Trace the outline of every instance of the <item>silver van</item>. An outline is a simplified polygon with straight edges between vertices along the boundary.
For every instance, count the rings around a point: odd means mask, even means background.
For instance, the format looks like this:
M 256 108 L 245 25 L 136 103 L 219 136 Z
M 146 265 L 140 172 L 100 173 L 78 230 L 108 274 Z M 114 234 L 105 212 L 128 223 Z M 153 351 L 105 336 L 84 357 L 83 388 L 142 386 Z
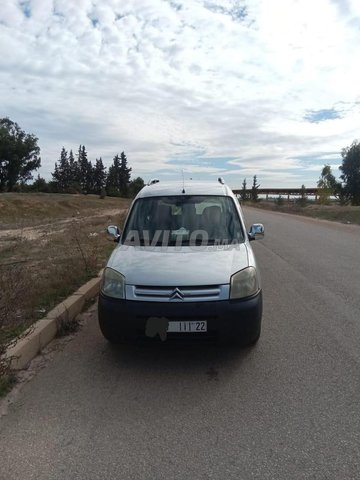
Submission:
M 255 344 L 260 335 L 262 312 L 262 293 L 260 276 L 250 241 L 265 234 L 263 224 L 254 224 L 247 234 L 240 205 L 230 188 L 220 179 L 215 182 L 180 182 L 164 183 L 157 180 L 152 181 L 140 191 L 131 206 L 122 232 L 115 226 L 108 227 L 108 231 L 118 243 L 109 260 L 102 276 L 98 308 L 100 329 L 107 340 L 114 343 L 141 338 L 155 338 L 163 341 L 171 338 L 217 339 L 248 345 Z

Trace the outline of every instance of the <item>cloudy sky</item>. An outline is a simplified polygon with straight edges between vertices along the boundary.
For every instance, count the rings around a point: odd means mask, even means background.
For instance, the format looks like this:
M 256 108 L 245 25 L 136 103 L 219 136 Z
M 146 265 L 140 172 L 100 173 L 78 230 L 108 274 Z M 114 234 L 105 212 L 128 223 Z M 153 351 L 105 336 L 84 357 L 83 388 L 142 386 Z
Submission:
M 38 136 L 42 160 L 41 174 L 49 179 L 62 147 L 77 150 L 79 144 L 85 145 L 91 160 L 101 156 L 108 166 L 115 154 L 125 150 L 134 176 L 180 179 L 182 168 L 186 177 L 209 179 L 222 175 L 230 186 L 239 188 L 244 177 L 250 182 L 255 173 L 262 187 L 316 185 L 323 164 L 330 164 L 337 176 L 341 149 L 360 136 L 360 2 L 355 0 L 31 0 L 0 0 L 0 117 L 8 116 L 26 131 Z

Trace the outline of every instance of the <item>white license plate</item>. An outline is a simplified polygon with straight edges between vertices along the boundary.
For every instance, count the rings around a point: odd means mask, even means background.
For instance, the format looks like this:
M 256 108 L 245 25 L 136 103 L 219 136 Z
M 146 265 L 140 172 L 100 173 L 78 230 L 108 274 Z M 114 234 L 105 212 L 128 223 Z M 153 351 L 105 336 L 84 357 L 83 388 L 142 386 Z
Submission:
M 207 321 L 169 321 L 168 326 L 167 332 L 172 333 L 172 332 L 181 333 L 197 333 L 195 332 L 202 333 L 207 332 Z

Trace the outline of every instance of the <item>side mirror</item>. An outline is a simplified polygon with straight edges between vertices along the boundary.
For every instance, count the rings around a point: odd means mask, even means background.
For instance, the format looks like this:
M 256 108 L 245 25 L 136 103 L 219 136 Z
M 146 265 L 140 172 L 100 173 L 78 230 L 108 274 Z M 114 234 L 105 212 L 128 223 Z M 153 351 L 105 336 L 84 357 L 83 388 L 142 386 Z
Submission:
M 263 224 L 259 224 L 254 224 L 252 225 L 248 234 L 248 237 L 250 241 L 257 239 L 263 238 L 265 233 L 264 227 Z
M 115 242 L 119 242 L 121 235 L 121 233 L 118 227 L 114 225 L 111 225 L 107 227 L 107 233 L 112 236 Z

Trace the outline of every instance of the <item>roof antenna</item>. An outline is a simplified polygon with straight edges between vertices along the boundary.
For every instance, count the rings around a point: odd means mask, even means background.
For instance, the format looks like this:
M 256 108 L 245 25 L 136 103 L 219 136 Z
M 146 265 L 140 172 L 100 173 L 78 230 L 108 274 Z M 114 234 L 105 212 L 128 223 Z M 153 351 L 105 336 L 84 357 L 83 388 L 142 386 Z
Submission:
M 181 172 L 182 170 L 182 176 L 183 184 L 183 188 L 182 193 L 185 194 L 185 190 L 184 179 L 184 171 L 182 168 Z

